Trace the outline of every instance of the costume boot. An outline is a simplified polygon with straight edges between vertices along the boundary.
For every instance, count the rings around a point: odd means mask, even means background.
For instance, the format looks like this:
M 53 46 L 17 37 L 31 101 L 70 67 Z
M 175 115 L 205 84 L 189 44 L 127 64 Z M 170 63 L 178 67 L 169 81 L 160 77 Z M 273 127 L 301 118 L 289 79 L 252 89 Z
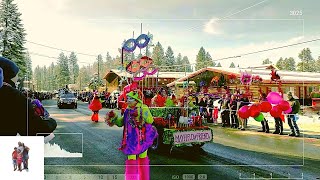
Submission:
M 266 120 L 264 120 L 265 126 L 265 132 L 268 133 L 269 133 L 269 128 L 268 121 Z
M 279 127 L 280 130 L 279 135 L 283 135 L 283 125 L 281 121 L 280 123 L 280 129 Z
M 150 169 L 149 164 L 150 162 L 148 157 L 144 158 L 139 158 L 139 175 L 140 179 L 138 180 L 150 180 Z
M 138 160 L 126 160 L 125 163 L 126 167 L 125 168 L 125 180 L 139 180 L 138 165 Z
M 262 121 L 261 120 L 262 130 L 257 131 L 259 132 L 265 132 L 266 130 L 265 126 L 264 121 Z

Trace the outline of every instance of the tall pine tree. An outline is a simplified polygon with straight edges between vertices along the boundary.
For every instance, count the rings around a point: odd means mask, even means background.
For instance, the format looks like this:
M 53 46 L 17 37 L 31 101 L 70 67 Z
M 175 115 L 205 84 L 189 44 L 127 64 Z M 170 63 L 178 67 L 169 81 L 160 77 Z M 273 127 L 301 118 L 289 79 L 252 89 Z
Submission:
M 185 70 L 185 65 L 186 64 L 182 63 L 182 56 L 180 52 L 176 58 L 175 64 L 176 66 L 175 67 L 175 71 L 178 72 L 184 72 Z
M 215 66 L 215 62 L 212 61 L 212 58 L 209 52 L 206 52 L 206 56 L 204 64 L 205 62 L 206 66 L 214 67 Z
M 284 60 L 281 56 L 280 59 L 277 61 L 276 66 L 279 70 L 283 70 L 285 68 L 284 61 Z
M 69 57 L 69 64 L 70 76 L 71 82 L 72 84 L 76 84 L 76 81 L 79 74 L 79 69 L 78 60 L 76 54 L 73 52 L 72 51 Z
M 165 54 L 165 66 L 168 66 L 164 69 L 166 69 L 170 72 L 176 71 L 175 70 L 175 69 L 173 65 L 175 65 L 175 60 L 173 51 L 171 47 L 169 45 L 168 47 Z
M 62 51 L 59 55 L 58 60 L 57 67 L 58 65 L 58 72 L 57 77 L 58 81 L 57 83 L 59 87 L 57 88 L 62 88 L 69 84 L 70 82 L 70 73 L 68 65 L 68 59 L 64 54 Z
M 161 44 L 159 43 L 161 42 L 157 42 L 156 46 L 153 49 L 152 55 L 151 57 L 153 60 L 153 64 L 157 66 L 161 66 L 165 65 L 164 61 L 165 59 L 164 50 Z
M 315 61 L 312 56 L 311 53 L 310 49 L 308 48 L 304 48 L 299 54 L 298 56 L 301 61 L 301 62 L 298 63 L 297 68 L 298 71 L 307 72 L 315 72 L 316 70 L 316 66 L 314 65 L 316 65 Z
M 0 6 L 0 30 L 1 28 L 0 35 L 0 54 L 5 57 L 15 62 L 18 66 L 20 70 L 19 77 L 25 77 L 27 70 L 27 64 L 25 58 L 25 50 L 24 46 L 26 34 L 20 17 L 22 13 L 19 13 L 17 5 L 13 3 L 13 0 L 2 0 Z
M 187 56 L 184 56 L 182 59 L 182 64 L 185 64 L 184 69 L 184 71 L 188 72 L 192 72 L 192 69 L 189 61 Z
M 196 57 L 196 70 L 203 69 L 201 68 L 207 67 L 207 65 L 205 61 L 206 61 L 206 53 L 204 48 L 202 47 L 201 47 Z

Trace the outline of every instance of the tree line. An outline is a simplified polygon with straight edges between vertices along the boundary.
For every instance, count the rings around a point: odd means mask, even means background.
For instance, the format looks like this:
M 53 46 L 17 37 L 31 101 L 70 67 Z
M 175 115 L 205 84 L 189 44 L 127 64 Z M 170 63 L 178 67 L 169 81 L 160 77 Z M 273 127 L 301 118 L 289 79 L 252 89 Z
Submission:
M 280 57 L 279 61 L 278 59 L 275 65 L 280 70 L 291 71 L 310 72 L 320 72 L 320 57 L 319 55 L 317 60 L 312 57 L 312 53 L 310 49 L 311 48 L 304 48 L 298 55 L 300 62 L 296 63 L 295 59 L 292 57 L 286 58 Z M 272 61 L 268 60 L 270 59 L 266 59 L 264 60 L 263 60 L 262 64 L 272 64 Z

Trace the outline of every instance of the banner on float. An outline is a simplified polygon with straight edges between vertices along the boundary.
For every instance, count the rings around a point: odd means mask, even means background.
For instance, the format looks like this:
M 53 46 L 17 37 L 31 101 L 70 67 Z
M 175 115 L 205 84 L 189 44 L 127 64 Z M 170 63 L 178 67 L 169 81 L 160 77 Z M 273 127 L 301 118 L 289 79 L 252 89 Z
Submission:
M 182 144 L 186 143 L 203 142 L 207 142 L 212 140 L 212 135 L 211 130 L 199 130 L 197 131 L 189 131 L 177 132 L 173 133 L 174 139 L 174 144 Z

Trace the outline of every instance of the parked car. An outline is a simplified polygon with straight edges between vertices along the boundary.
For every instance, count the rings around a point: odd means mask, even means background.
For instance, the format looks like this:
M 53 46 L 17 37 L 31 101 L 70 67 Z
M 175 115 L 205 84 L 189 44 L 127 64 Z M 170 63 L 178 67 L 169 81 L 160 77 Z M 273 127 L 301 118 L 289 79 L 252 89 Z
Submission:
M 65 94 L 60 94 L 59 98 L 57 102 L 57 105 L 59 108 L 60 109 L 64 107 L 71 107 L 75 109 L 77 108 L 77 99 L 73 93 L 67 93 Z

